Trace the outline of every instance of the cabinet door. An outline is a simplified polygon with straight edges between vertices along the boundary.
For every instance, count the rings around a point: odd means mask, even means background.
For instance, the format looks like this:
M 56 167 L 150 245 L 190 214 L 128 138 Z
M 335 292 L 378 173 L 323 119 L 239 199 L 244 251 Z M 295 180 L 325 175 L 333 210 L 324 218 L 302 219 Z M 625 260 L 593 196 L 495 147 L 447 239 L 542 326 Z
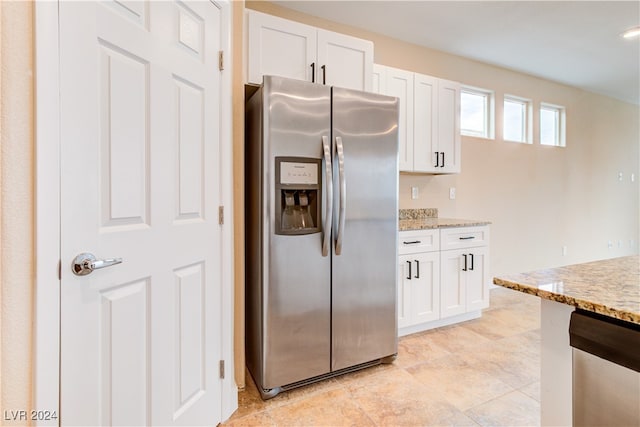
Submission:
M 466 285 L 465 283 L 467 271 L 462 271 L 465 266 L 463 254 L 469 253 L 463 250 L 451 250 L 440 252 L 441 260 L 441 308 L 441 318 L 462 314 L 466 312 Z
M 460 123 L 460 84 L 455 82 L 439 79 L 438 82 L 438 124 L 437 128 L 438 140 L 438 151 L 444 153 L 444 168 L 438 168 L 439 172 L 452 173 L 459 173 L 461 170 L 461 146 Z
M 386 86 L 386 67 L 382 65 L 377 64 L 373 64 L 372 81 L 372 87 L 371 92 L 380 94 L 387 95 Z
M 436 320 L 440 318 L 440 252 L 427 252 L 407 256 L 413 263 L 412 272 L 413 276 L 411 282 L 411 323 L 416 324 Z
M 414 171 L 419 172 L 441 172 L 441 168 L 437 166 L 439 158 L 437 139 L 438 101 L 438 79 L 433 77 L 415 73 L 414 78 L 414 148 L 413 163 Z
M 399 138 L 399 171 L 413 171 L 413 106 L 413 73 L 391 67 L 387 67 L 387 95 L 394 96 L 399 98 L 399 126 L 398 130 Z
M 317 71 L 317 82 L 333 86 L 370 92 L 372 87 L 373 55 L 373 42 L 325 30 L 318 30 L 317 47 L 317 56 L 319 67 Z
M 413 268 L 411 268 L 411 276 L 409 265 L 413 259 L 411 256 L 400 256 L 399 258 L 397 285 L 397 301 L 398 323 L 398 328 L 402 328 L 411 325 L 411 286 L 412 282 Z
M 312 81 L 312 69 L 311 64 L 316 62 L 317 36 L 317 30 L 313 27 L 258 12 L 249 11 L 247 15 L 248 38 L 247 77 L 249 83 L 261 84 L 263 75 L 274 75 L 308 81 Z
M 489 307 L 489 285 L 490 281 L 489 272 L 489 252 L 488 247 L 477 247 L 465 251 L 469 254 L 468 269 L 466 273 L 466 301 L 467 311 L 472 311 Z

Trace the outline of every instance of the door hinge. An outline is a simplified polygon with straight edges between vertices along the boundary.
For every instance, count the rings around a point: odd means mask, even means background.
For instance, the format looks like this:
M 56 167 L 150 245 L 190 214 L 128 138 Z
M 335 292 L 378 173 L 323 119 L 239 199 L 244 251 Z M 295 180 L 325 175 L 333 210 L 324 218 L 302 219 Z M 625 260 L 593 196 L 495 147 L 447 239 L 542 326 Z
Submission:
M 224 379 L 225 377 L 225 364 L 224 360 L 220 360 L 219 363 L 219 375 L 221 379 Z
M 224 206 L 219 206 L 219 225 L 223 225 L 224 223 Z
M 224 70 L 224 51 L 220 50 L 222 51 L 219 51 L 219 56 L 218 60 L 219 64 L 219 69 L 220 71 Z

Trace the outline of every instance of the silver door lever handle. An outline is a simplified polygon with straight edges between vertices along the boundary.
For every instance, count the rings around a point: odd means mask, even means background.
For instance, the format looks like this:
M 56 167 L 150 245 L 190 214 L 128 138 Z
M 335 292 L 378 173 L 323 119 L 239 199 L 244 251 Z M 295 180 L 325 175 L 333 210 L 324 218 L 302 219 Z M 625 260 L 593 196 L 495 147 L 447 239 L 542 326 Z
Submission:
M 103 259 L 99 260 L 91 253 L 81 253 L 75 257 L 72 263 L 72 270 L 75 275 L 82 276 L 87 275 L 97 269 L 105 268 L 111 266 L 122 263 L 123 262 L 122 258 Z

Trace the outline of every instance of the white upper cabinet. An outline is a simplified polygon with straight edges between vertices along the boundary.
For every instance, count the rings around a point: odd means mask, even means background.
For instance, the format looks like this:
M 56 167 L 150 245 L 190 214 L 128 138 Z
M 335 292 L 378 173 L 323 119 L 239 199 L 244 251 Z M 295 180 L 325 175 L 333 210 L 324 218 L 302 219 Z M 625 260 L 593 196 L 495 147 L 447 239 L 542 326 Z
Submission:
M 461 144 L 460 121 L 460 84 L 456 82 L 439 79 L 438 84 L 438 107 L 437 146 L 434 152 L 440 152 L 442 157 L 441 162 L 439 162 L 440 172 L 449 173 L 459 173 L 461 170 Z
M 385 79 L 386 83 L 385 94 L 399 98 L 399 125 L 398 129 L 399 141 L 399 167 L 400 171 L 413 171 L 414 145 L 414 129 L 413 125 L 414 109 L 414 92 L 413 73 L 403 70 L 390 67 L 386 67 L 386 73 Z
M 381 94 L 386 94 L 386 71 L 387 67 L 377 64 L 373 64 L 372 85 L 371 92 Z
M 365 91 L 371 91 L 373 71 L 373 42 L 332 32 L 254 11 L 247 11 L 247 83 L 261 84 L 263 75 L 275 75 Z
M 317 61 L 319 65 L 316 81 L 328 85 L 367 91 L 371 91 L 372 85 L 373 61 L 373 42 L 356 38 L 333 32 L 318 29 L 317 48 Z
M 430 173 L 459 173 L 461 169 L 460 106 L 460 87 L 458 83 L 421 74 L 375 64 L 373 78 L 380 82 L 374 91 L 384 94 L 398 97 L 400 101 L 399 146 L 400 171 Z M 386 87 L 381 83 L 386 81 Z
M 248 38 L 248 54 L 247 61 L 248 65 L 247 80 L 251 83 L 261 84 L 263 75 L 276 75 L 301 80 L 312 80 L 312 69 L 311 64 L 316 61 L 317 39 L 317 30 L 313 27 L 261 13 L 249 11 L 247 15 Z
M 419 172 L 439 172 L 437 167 L 435 166 L 439 160 L 439 154 L 437 148 L 438 132 L 438 79 L 434 77 L 418 74 L 414 74 L 414 118 L 413 122 L 414 132 L 414 151 L 412 171 Z

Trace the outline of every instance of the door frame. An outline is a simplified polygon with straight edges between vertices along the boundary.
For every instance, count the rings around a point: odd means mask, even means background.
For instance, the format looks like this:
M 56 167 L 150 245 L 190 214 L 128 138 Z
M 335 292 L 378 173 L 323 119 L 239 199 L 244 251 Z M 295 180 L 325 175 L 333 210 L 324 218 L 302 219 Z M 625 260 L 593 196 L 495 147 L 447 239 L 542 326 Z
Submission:
M 61 139 L 60 141 L 59 17 L 58 2 L 34 2 L 34 67 L 35 109 L 35 257 L 35 291 L 33 310 L 32 397 L 34 410 L 57 411 L 58 421 L 38 421 L 35 425 L 57 425 L 60 416 L 60 308 L 61 268 L 68 268 L 67 260 L 61 260 L 60 167 Z M 221 9 L 221 47 L 227 59 L 221 72 L 220 145 L 220 187 L 221 203 L 224 207 L 224 223 L 221 227 L 221 314 L 220 346 L 227 373 L 222 381 L 221 400 L 221 421 L 228 419 L 237 408 L 237 389 L 234 378 L 233 337 L 234 281 L 233 260 L 233 197 L 232 142 L 231 42 L 232 26 L 230 0 L 209 0 Z

